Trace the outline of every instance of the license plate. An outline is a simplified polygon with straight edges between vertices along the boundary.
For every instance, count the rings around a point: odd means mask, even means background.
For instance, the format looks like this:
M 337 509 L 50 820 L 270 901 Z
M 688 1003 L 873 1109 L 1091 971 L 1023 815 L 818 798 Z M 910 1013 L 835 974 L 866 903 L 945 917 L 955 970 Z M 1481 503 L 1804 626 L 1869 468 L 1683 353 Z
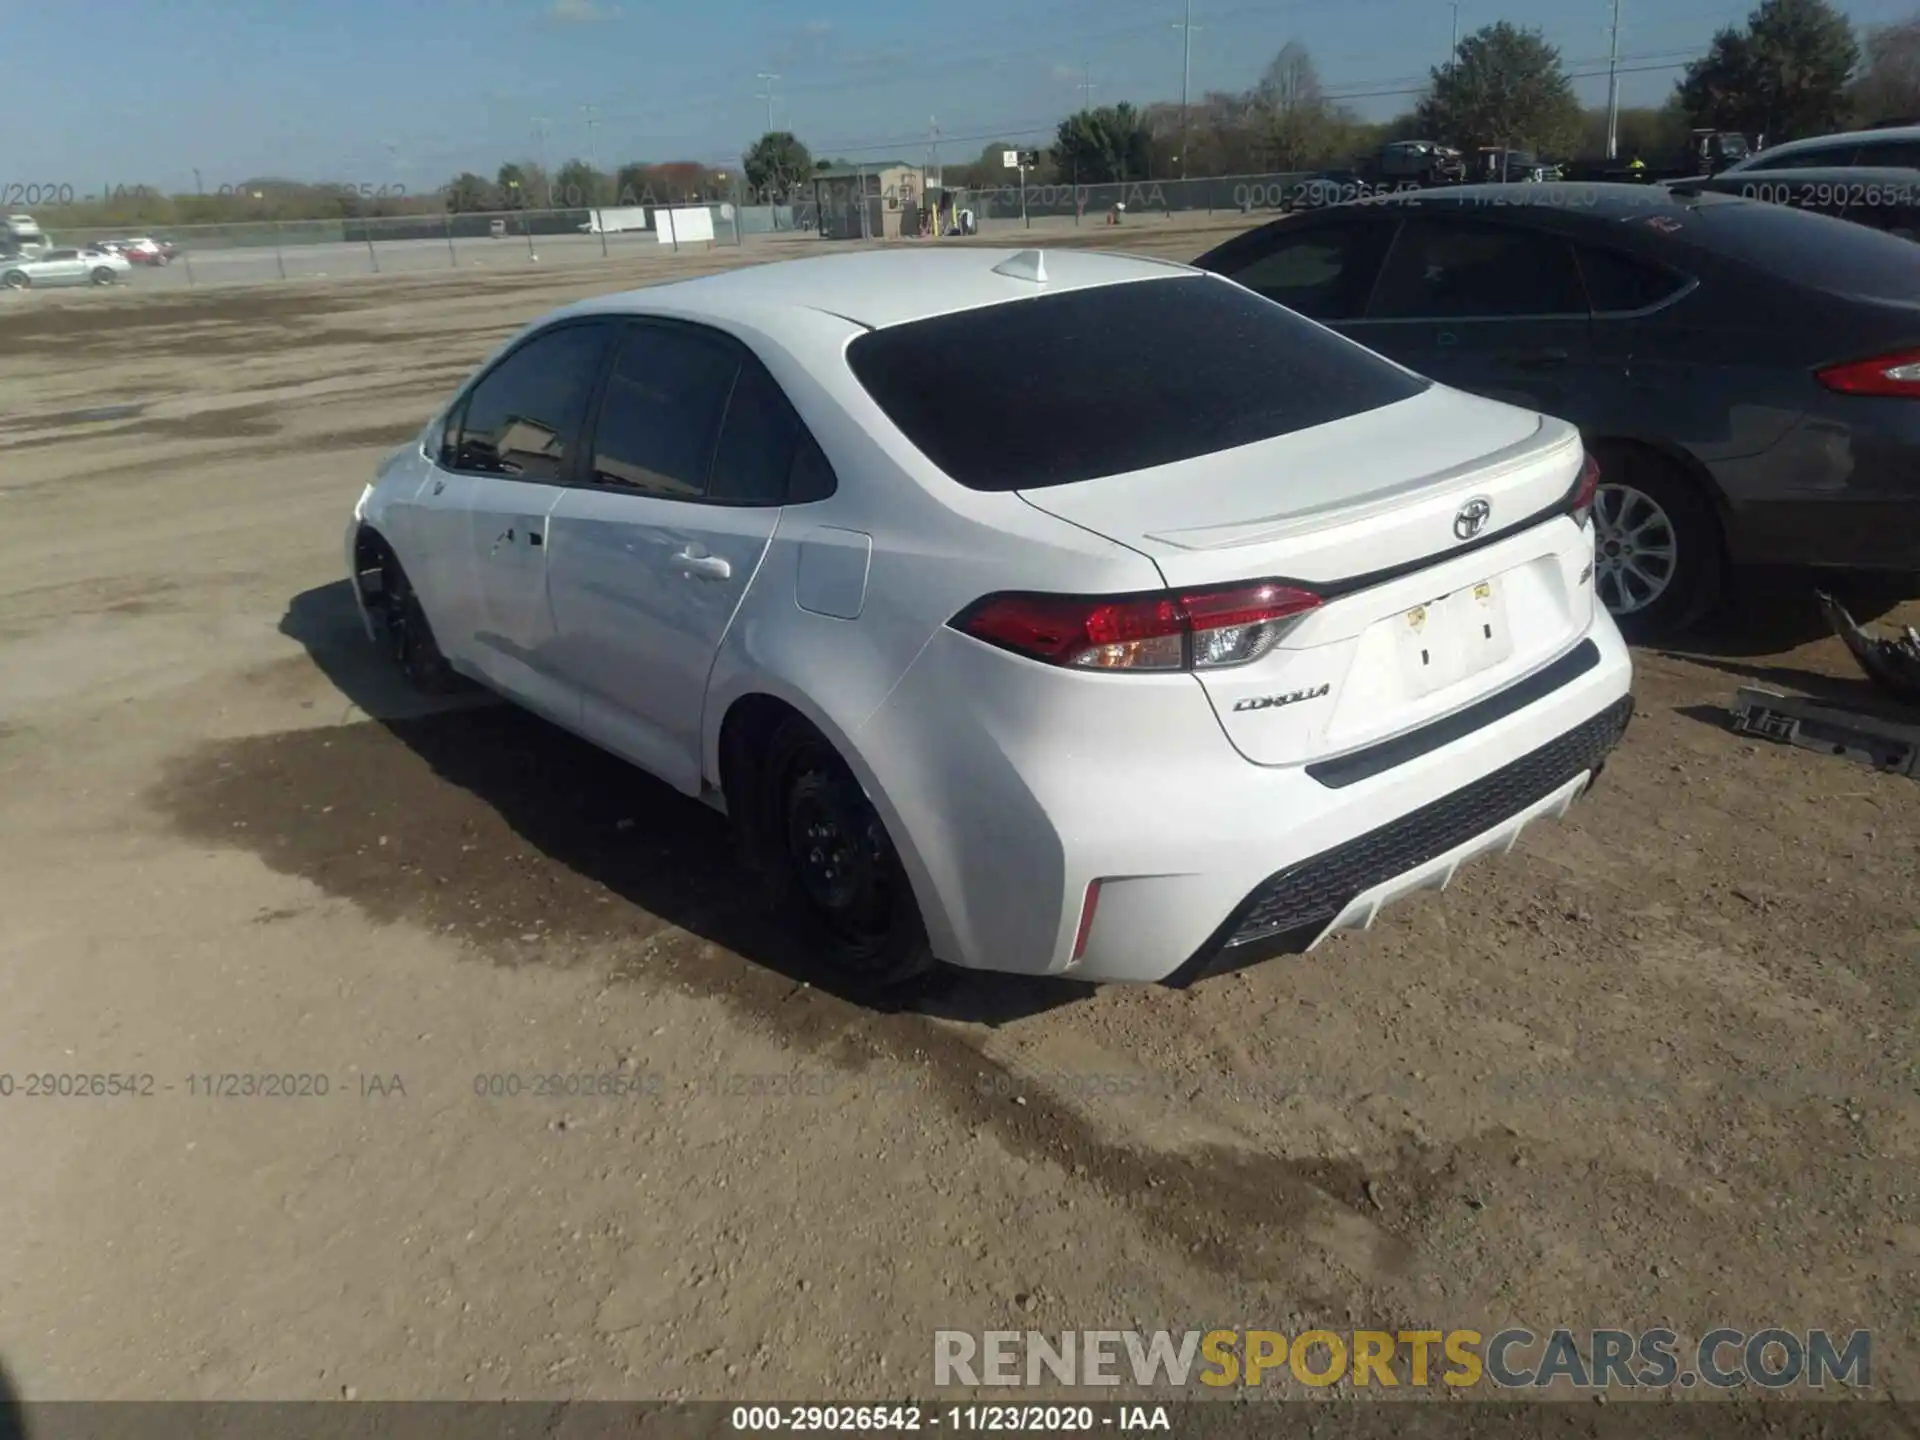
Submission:
M 1398 646 L 1407 683 L 1415 695 L 1428 695 L 1498 664 L 1512 655 L 1512 638 L 1507 622 L 1502 590 L 1495 579 L 1486 579 L 1404 612 L 1397 625 Z

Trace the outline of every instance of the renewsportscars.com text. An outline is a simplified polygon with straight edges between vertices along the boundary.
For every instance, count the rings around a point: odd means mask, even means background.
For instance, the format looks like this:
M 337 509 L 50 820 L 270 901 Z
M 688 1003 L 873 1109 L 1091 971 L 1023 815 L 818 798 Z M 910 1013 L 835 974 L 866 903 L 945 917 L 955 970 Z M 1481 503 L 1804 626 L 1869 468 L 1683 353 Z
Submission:
M 1489 1335 L 1473 1330 L 1308 1330 L 1294 1334 L 1272 1330 L 1139 1331 L 936 1331 L 933 1378 L 937 1386 L 1004 1387 L 1052 1385 L 1170 1387 L 1251 1387 L 1290 1379 L 1304 1385 L 1495 1387 L 1506 1389 L 1581 1388 L 1823 1389 L 1833 1384 L 1861 1390 L 1871 1386 L 1871 1332 L 1714 1327 L 1689 1343 L 1672 1330 L 1556 1329 L 1542 1332 L 1512 1326 Z

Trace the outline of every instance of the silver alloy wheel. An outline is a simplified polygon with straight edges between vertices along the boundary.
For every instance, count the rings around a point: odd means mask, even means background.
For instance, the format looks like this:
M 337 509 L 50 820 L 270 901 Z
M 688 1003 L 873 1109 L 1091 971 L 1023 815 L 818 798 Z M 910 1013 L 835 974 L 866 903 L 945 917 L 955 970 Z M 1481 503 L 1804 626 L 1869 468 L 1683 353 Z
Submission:
M 1636 613 L 1656 603 L 1672 586 L 1678 558 L 1677 541 L 1672 522 L 1662 507 L 1647 495 L 1627 485 L 1603 483 L 1598 487 L 1594 501 L 1596 591 L 1610 612 L 1616 615 Z

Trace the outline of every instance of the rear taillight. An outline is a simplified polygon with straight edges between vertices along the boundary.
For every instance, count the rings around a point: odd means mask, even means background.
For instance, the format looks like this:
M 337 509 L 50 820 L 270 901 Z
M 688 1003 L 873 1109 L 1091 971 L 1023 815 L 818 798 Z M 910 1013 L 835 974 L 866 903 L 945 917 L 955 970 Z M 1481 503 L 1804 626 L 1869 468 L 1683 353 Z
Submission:
M 1601 472 L 1597 459 L 1590 454 L 1586 454 L 1580 473 L 1569 496 L 1568 507 L 1577 524 L 1584 526 L 1589 522 Z
M 1825 368 L 1816 373 L 1823 386 L 1840 393 L 1865 396 L 1920 398 L 1920 349 L 1909 349 L 1876 357 Z
M 954 629 L 1035 660 L 1069 668 L 1098 670 L 1163 671 L 1223 668 L 1248 663 L 1267 654 L 1285 631 L 1287 621 L 1318 607 L 1323 600 L 1311 592 L 1276 582 L 1257 582 L 1226 587 L 1119 597 L 1086 597 L 1039 593 L 999 594 L 980 600 L 949 622 Z

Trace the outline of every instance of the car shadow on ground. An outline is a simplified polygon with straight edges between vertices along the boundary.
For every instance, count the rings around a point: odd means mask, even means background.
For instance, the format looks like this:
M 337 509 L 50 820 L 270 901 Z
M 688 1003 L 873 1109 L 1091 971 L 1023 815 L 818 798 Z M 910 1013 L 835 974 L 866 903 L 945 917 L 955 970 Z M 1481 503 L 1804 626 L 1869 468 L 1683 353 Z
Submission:
M 1095 988 L 1079 982 L 943 970 L 905 994 L 870 990 L 818 965 L 778 918 L 767 913 L 736 862 L 726 819 L 604 751 L 475 687 L 450 697 L 424 698 L 413 693 L 362 627 L 348 581 L 342 580 L 292 597 L 279 629 L 305 647 L 314 664 L 348 700 L 414 754 L 438 779 L 469 793 L 502 818 L 519 838 L 553 863 L 604 887 L 640 910 L 757 965 L 871 1010 L 918 1013 L 994 1026 L 1026 1018 L 1083 998 Z M 444 834 L 436 835 L 430 795 L 413 806 L 411 852 L 454 854 L 472 846 L 454 807 L 449 807 Z M 515 873 L 501 883 L 524 888 L 531 878 Z
M 24 1413 L 18 1391 L 3 1361 L 0 1361 L 0 1440 L 24 1440 L 27 1434 Z

